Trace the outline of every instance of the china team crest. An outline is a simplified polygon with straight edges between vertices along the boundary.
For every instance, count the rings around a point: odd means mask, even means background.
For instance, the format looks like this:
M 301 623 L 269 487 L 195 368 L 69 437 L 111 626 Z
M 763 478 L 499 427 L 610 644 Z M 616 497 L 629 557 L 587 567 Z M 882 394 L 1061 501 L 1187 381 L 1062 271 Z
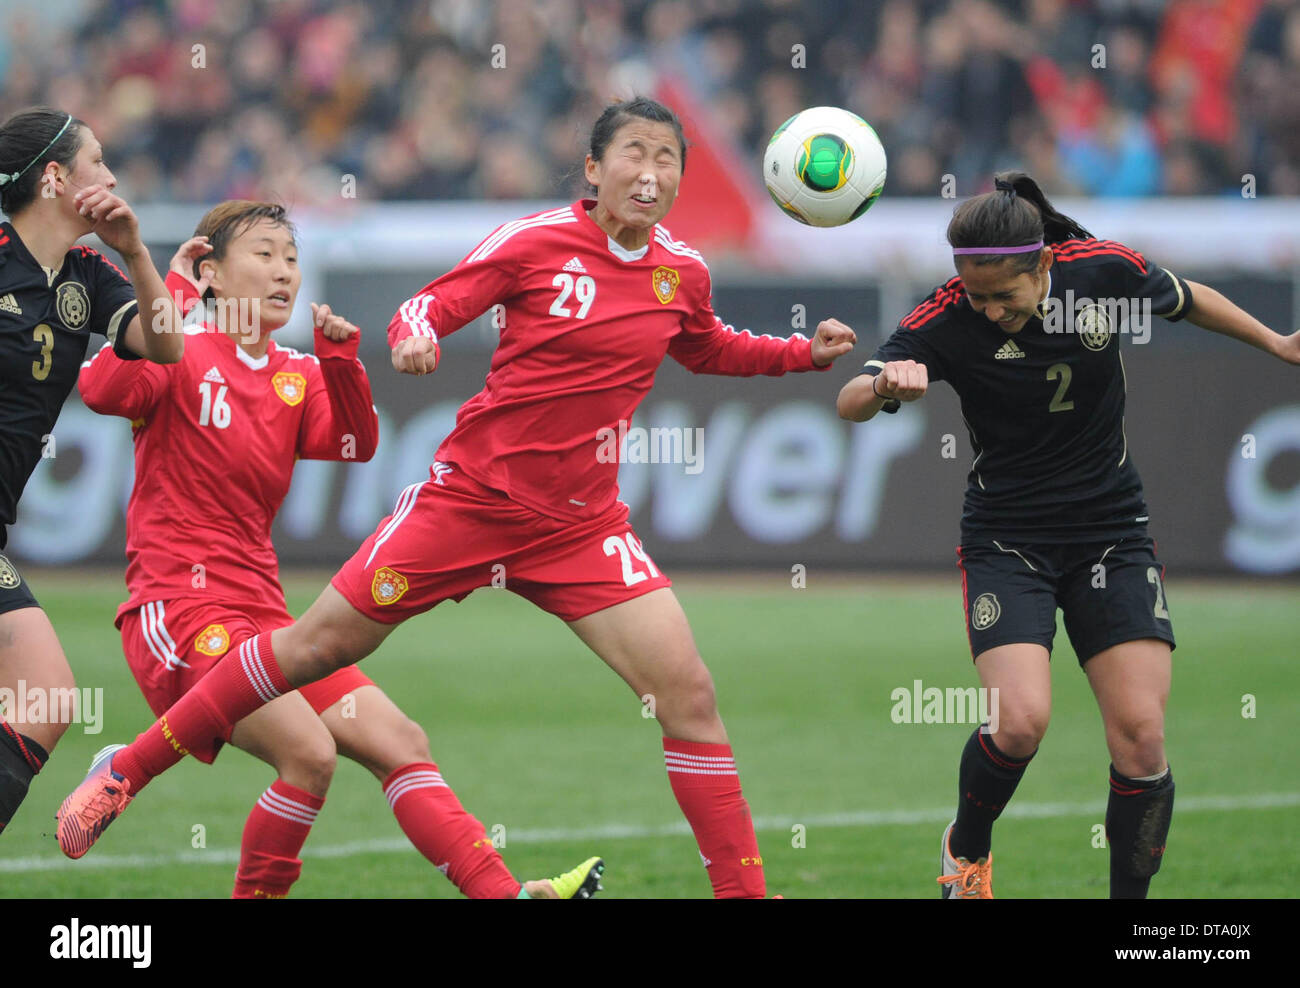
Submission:
M 273 377 L 273 385 L 278 396 L 289 406 L 295 406 L 301 402 L 305 396 L 306 384 L 304 376 L 294 372 L 280 372 Z
M 382 567 L 376 572 L 372 582 L 372 596 L 376 603 L 382 606 L 392 604 L 400 600 L 409 589 L 409 584 L 405 577 L 388 567 Z
M 661 303 L 666 305 L 673 300 L 680 281 L 680 277 L 677 271 L 665 266 L 655 268 L 652 274 L 652 286 L 657 297 Z
M 85 288 L 79 282 L 67 281 L 57 287 L 56 294 L 56 309 L 60 319 L 70 330 L 80 329 L 87 323 L 90 309 L 89 299 Z
M 221 624 L 211 624 L 196 636 L 194 647 L 197 652 L 210 657 L 216 657 L 222 655 L 230 648 L 230 636 L 227 630 Z

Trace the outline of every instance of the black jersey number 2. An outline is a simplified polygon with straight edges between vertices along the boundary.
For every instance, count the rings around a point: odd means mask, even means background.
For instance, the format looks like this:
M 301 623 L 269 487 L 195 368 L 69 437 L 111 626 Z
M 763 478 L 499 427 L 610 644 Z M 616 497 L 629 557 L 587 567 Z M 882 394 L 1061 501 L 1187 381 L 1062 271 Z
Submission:
M 1049 405 L 1049 412 L 1055 412 L 1066 411 L 1074 409 L 1073 401 L 1064 400 L 1072 379 L 1072 371 L 1069 365 L 1065 363 L 1055 363 L 1047 370 L 1046 379 L 1051 380 L 1059 379 L 1060 383 Z
M 45 381 L 52 368 L 52 352 L 55 340 L 53 329 L 49 324 L 41 323 L 34 327 L 33 332 L 34 340 L 41 345 L 39 360 L 33 360 L 32 369 L 33 378 L 38 381 Z
M 1147 581 L 1155 587 L 1156 597 L 1153 613 L 1157 619 L 1169 620 L 1170 616 L 1165 604 L 1164 590 L 1160 572 L 1155 566 L 1147 568 Z

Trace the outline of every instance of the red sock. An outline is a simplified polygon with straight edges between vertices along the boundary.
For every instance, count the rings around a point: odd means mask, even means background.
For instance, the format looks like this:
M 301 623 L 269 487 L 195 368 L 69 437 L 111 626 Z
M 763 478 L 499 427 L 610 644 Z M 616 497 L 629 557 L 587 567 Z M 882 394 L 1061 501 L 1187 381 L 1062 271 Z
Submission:
M 132 743 L 113 756 L 112 768 L 129 781 L 132 795 L 187 754 L 191 745 L 227 734 L 231 727 L 269 701 L 293 689 L 272 656 L 269 631 L 246 640 L 232 650 L 204 677 Z
M 410 763 L 394 771 L 383 783 L 383 789 L 400 826 L 413 845 L 440 870 L 469 898 L 516 898 L 522 886 L 509 872 L 481 823 L 464 809 L 434 763 Z
M 243 834 L 240 859 L 232 898 L 284 898 L 300 874 L 302 863 L 298 855 L 323 804 L 323 799 L 278 779 L 261 796 L 248 817 Z
M 730 745 L 687 742 L 664 737 L 663 742 L 668 777 L 675 796 L 694 833 L 714 890 L 715 898 L 762 898 L 766 895 L 763 870 L 748 804 L 743 797 Z

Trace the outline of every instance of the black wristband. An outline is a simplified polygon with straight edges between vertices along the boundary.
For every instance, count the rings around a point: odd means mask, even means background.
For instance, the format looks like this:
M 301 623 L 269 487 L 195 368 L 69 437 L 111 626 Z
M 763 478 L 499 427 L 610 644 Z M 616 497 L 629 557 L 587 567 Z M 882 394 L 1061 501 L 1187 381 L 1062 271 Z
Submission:
M 879 374 L 872 377 L 873 383 L 873 394 L 877 397 L 881 398 L 885 400 L 881 407 L 881 411 L 891 414 L 895 413 L 901 408 L 901 403 L 899 399 L 895 398 L 890 398 L 879 393 L 875 386 L 875 382 Z

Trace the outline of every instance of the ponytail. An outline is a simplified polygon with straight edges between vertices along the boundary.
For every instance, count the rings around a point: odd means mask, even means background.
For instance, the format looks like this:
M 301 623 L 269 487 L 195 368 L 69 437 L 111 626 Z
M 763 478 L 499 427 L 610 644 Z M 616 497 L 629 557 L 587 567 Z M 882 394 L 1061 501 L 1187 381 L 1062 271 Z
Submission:
M 954 249 L 963 249 L 965 263 L 983 265 L 1007 261 L 1016 273 L 1034 270 L 1042 252 L 1033 249 L 1008 255 L 1007 251 L 985 254 L 965 254 L 969 249 L 981 247 L 999 248 L 1026 247 L 1041 242 L 1046 245 L 1076 238 L 1091 238 L 1091 234 L 1074 220 L 1054 208 L 1033 178 L 1022 172 L 999 172 L 995 177 L 995 191 L 973 197 L 957 207 L 948 228 L 947 239 Z
M 1002 172 L 995 176 L 995 186 L 1000 192 L 1004 188 L 1034 205 L 1042 216 L 1043 238 L 1048 245 L 1071 239 L 1088 239 L 1093 235 L 1072 218 L 1061 213 L 1054 208 L 1033 178 L 1022 172 Z

